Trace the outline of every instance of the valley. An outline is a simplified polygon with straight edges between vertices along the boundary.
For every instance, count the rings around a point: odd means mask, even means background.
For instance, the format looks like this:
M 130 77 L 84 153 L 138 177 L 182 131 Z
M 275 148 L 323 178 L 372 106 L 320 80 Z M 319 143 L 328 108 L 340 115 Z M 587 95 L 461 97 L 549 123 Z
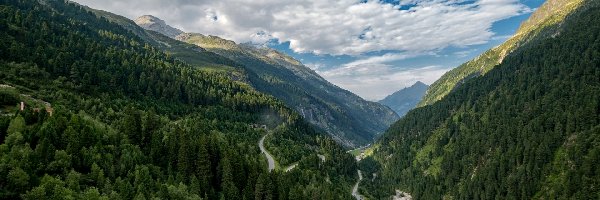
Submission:
M 329 4 L 306 1 L 302 6 L 289 2 L 240 3 L 239 15 L 225 15 L 233 5 L 198 2 L 198 6 L 175 7 L 189 2 L 145 2 L 131 12 L 132 7 L 105 11 L 80 3 L 87 1 L 39 0 L 0 0 L 0 199 L 197 199 L 258 200 L 349 199 L 364 200 L 387 199 L 600 199 L 600 104 L 600 0 L 547 0 L 537 7 L 526 7 L 532 3 L 518 0 L 507 2 L 467 1 L 463 2 L 431 1 L 362 1 L 343 7 L 347 2 Z M 449 25 L 476 29 L 448 15 L 455 13 L 483 20 L 494 16 L 488 28 L 467 43 L 458 42 L 461 35 L 451 32 L 407 45 L 403 26 L 422 31 L 411 36 L 429 35 Z M 316 5 L 313 11 L 341 12 L 335 22 L 322 21 L 328 28 L 309 29 L 318 14 L 304 15 L 303 8 Z M 161 6 L 178 9 L 162 19 L 146 6 Z M 445 71 L 439 64 L 455 58 L 472 59 Z M 393 16 L 417 25 L 399 25 L 396 19 L 373 20 L 370 16 Z M 503 40 L 478 56 L 472 53 L 496 40 Z M 189 10 L 209 15 L 181 19 Z M 343 25 L 347 27 L 335 35 L 321 33 Z M 258 32 L 248 36 L 237 28 L 252 29 L 260 25 Z M 517 30 L 499 30 L 507 24 L 519 22 Z M 287 30 L 311 30 L 308 38 L 294 39 L 307 33 Z M 251 18 L 252 23 L 240 24 L 240 18 Z M 365 27 L 348 26 L 370 20 Z M 396 42 L 404 46 L 391 47 L 384 42 Z M 294 19 L 287 24 L 282 20 L 289 15 Z M 385 26 L 394 26 L 398 30 L 385 31 Z M 261 23 L 269 20 L 274 22 L 263 27 Z M 424 10 L 431 15 L 420 19 Z M 435 24 L 440 16 L 448 19 Z M 284 13 L 270 11 L 271 6 Z M 109 0 L 104 5 L 115 5 Z
M 246 83 L 230 79 L 237 72 L 207 71 L 171 57 L 130 30 L 101 17 L 74 3 L 58 1 L 0 1 L 0 32 L 1 42 L 0 77 L 3 84 L 15 88 L 9 91 L 1 91 L 3 108 L 10 108 L 10 115 L 0 116 L 0 199 L 145 199 L 150 198 L 173 199 L 279 199 L 291 197 L 304 199 L 309 195 L 316 195 L 332 199 L 348 199 L 356 168 L 351 156 L 343 154 L 344 148 L 303 120 L 279 100 L 255 90 Z M 278 159 L 287 158 L 299 164 L 287 173 L 270 172 L 259 145 L 261 138 L 275 144 L 265 144 L 268 148 L 286 150 L 272 152 Z M 41 99 L 51 104 L 55 113 L 39 112 L 28 106 L 21 110 L 12 108 L 29 99 Z M 235 62 L 212 54 L 199 52 L 194 58 L 196 64 L 213 62 L 217 65 Z M 272 137 L 264 138 L 266 131 L 249 127 L 248 124 L 260 124 L 278 128 L 271 131 L 272 135 L 285 136 L 284 140 L 276 140 Z M 335 158 L 323 163 L 317 154 Z M 182 51 L 200 49 L 182 44 Z M 279 146 L 276 142 L 285 142 L 285 149 Z M 28 19 L 21 18 L 21 13 L 27 13 Z

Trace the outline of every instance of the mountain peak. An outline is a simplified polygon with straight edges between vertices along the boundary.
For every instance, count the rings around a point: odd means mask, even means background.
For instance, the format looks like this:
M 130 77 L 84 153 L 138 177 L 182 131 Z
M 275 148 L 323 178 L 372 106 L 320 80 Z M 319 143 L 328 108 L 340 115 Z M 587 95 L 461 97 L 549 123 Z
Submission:
M 409 110 L 413 109 L 422 98 L 425 94 L 426 91 L 429 86 L 424 83 L 418 80 L 416 83 L 409 87 L 397 91 L 378 102 L 389 107 L 393 110 L 400 116 L 404 116 Z
M 165 21 L 157 17 L 150 15 L 143 15 L 134 20 L 135 23 L 139 26 L 145 29 L 155 31 L 172 38 L 174 38 L 179 35 L 184 33 L 184 32 L 180 30 L 167 25 Z
M 154 22 L 159 21 L 165 22 L 159 18 L 152 15 L 144 15 L 139 17 L 134 21 L 139 21 L 146 20 L 150 22 Z
M 428 87 L 428 85 L 420 81 L 417 81 L 416 83 L 411 86 L 411 87 L 416 86 L 423 86 Z

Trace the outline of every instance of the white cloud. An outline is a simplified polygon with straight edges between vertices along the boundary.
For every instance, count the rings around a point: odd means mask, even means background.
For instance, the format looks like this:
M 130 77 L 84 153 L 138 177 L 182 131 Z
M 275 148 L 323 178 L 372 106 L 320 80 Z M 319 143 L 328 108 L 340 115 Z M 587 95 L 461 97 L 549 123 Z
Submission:
M 428 66 L 419 68 L 411 69 L 396 68 L 388 64 L 378 63 L 360 65 L 354 65 L 352 70 L 348 70 L 341 68 L 323 72 L 321 74 L 323 77 L 341 87 L 349 90 L 364 98 L 371 100 L 379 100 L 392 93 L 398 90 L 411 85 L 417 81 L 421 81 L 427 84 L 431 84 L 451 68 L 441 67 L 443 66 Z
M 453 54 L 459 58 L 464 58 L 477 51 L 477 49 L 471 49 L 469 50 L 457 51 L 453 53 Z
M 325 64 L 319 63 L 305 63 L 307 64 L 303 64 L 307 67 L 308 67 L 313 70 L 318 72 L 321 69 L 327 66 L 323 65 Z
M 400 10 L 398 5 L 385 4 L 377 0 L 370 0 L 364 3 L 359 0 L 342 0 L 334 1 L 312 0 L 255 0 L 251 1 L 241 0 L 174 0 L 170 1 L 156 0 L 74 0 L 89 6 L 114 12 L 132 18 L 146 14 L 154 15 L 183 30 L 219 36 L 239 42 L 263 42 L 271 38 L 276 38 L 281 42 L 290 41 L 291 49 L 297 52 L 338 55 L 357 55 L 372 51 L 390 50 L 420 52 L 437 50 L 450 46 L 465 46 L 485 43 L 494 35 L 490 30 L 493 22 L 530 11 L 530 9 L 515 0 L 477 0 L 473 3 L 468 3 L 464 0 L 401 0 L 401 5 L 414 5 L 408 10 Z
M 410 52 L 408 53 L 390 53 L 384 54 L 380 56 L 374 56 L 363 59 L 356 60 L 351 62 L 344 65 L 344 69 L 351 69 L 355 67 L 367 64 L 374 64 L 387 63 L 406 59 L 416 57 L 420 55 L 424 55 L 426 54 L 433 55 L 433 53 L 432 53 Z
M 352 91 L 362 97 L 371 100 L 379 100 L 392 93 L 398 90 L 411 85 L 417 81 L 421 81 L 427 84 L 431 84 L 451 68 L 440 66 L 428 66 L 416 68 L 408 68 L 395 66 L 394 64 L 402 60 L 416 57 L 423 54 L 434 55 L 434 53 L 391 53 L 378 56 L 369 57 L 353 61 L 336 68 L 323 71 L 318 71 L 324 78 L 341 87 Z
M 435 65 L 416 68 L 407 68 L 397 66 L 404 60 L 417 57 L 426 56 L 437 56 L 436 52 L 406 52 L 402 53 L 390 53 L 358 59 L 333 68 L 327 68 L 324 64 L 318 63 L 309 63 L 305 65 L 314 70 L 329 81 L 343 88 L 347 89 L 368 100 L 377 101 L 398 90 L 410 86 L 418 81 L 430 84 L 434 82 L 446 72 L 450 70 L 448 67 Z

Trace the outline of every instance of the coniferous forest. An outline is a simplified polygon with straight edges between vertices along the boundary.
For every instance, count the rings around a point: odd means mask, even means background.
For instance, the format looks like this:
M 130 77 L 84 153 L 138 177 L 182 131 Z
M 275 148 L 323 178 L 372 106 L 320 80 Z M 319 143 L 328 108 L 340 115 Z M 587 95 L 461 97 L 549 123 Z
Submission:
M 325 129 L 333 124 L 315 124 L 314 120 L 346 126 L 336 130 L 361 144 L 369 143 L 379 128 L 391 122 L 387 107 L 367 101 L 330 83 L 291 57 L 267 48 L 256 48 L 211 36 L 196 35 L 186 43 L 140 27 L 124 17 L 82 6 L 68 0 L 0 0 L 0 199 L 221 199 L 225 200 L 378 199 L 404 198 L 413 199 L 600 199 L 600 37 L 600 0 L 548 0 L 521 28 L 517 35 L 498 47 L 445 74 L 426 95 L 421 107 L 412 110 L 395 123 L 370 146 L 357 149 L 359 162 L 342 145 L 352 146 L 350 140 L 334 138 Z M 320 102 L 327 107 L 311 106 L 330 116 L 300 115 L 294 110 L 304 102 Z M 267 55 L 275 55 L 287 62 L 280 66 L 258 58 Z M 200 46 L 214 41 L 222 43 L 209 49 Z M 375 116 L 385 113 L 378 118 L 361 119 L 354 116 Z M 274 157 L 274 169 L 270 170 L 269 154 Z M 378 124 L 377 130 L 366 128 L 368 124 Z M 307 80 L 319 80 L 313 84 L 305 84 Z M 302 74 L 313 78 L 301 79 Z
M 129 31 L 72 3 L 62 1 L 1 0 L 0 5 L 0 98 L 2 109 L 0 120 L 0 199 L 287 199 L 350 199 L 350 185 L 356 178 L 355 161 L 340 146 L 305 122 L 298 115 L 271 96 L 260 93 L 245 83 L 232 80 L 228 74 L 197 69 L 173 58 L 148 44 Z M 297 169 L 286 172 L 282 170 L 268 171 L 265 157 L 260 153 L 257 143 L 268 132 L 274 132 L 280 142 L 293 148 L 277 155 L 298 163 Z M 267 125 L 267 130 L 248 126 L 252 124 Z M 317 154 L 337 159 L 319 160 Z M 20 101 L 25 103 L 24 110 L 20 110 Z
M 360 168 L 371 173 L 379 173 L 381 178 L 364 184 L 363 193 L 375 199 L 383 199 L 398 190 L 407 191 L 416 199 L 600 199 L 600 103 L 600 12 L 599 1 L 585 1 L 582 6 L 558 25 L 549 27 L 526 45 L 519 48 L 486 74 L 469 80 L 438 102 L 412 111 L 390 128 L 376 146 L 374 158 L 360 164 Z

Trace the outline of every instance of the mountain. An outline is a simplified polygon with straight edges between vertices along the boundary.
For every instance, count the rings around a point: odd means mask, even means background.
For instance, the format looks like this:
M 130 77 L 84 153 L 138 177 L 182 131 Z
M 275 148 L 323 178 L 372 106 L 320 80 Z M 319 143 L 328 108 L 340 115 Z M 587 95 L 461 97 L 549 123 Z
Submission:
M 156 31 L 143 29 L 133 21 L 125 17 L 108 12 L 87 7 L 83 7 L 87 10 L 114 23 L 115 23 L 130 31 L 154 48 L 157 48 L 178 60 L 182 61 L 202 70 L 210 72 L 222 72 L 228 74 L 232 79 L 244 81 L 245 79 L 243 69 L 237 68 L 238 64 L 231 60 L 208 51 L 195 45 L 190 44 L 176 40 Z
M 533 13 L 531 17 L 520 26 L 515 35 L 514 35 L 501 45 L 489 50 L 472 60 L 463 64 L 456 68 L 448 72 L 430 86 L 425 96 L 418 105 L 418 107 L 432 104 L 444 97 L 467 80 L 471 78 L 483 75 L 492 69 L 503 61 L 503 59 L 520 47 L 539 38 L 552 37 L 553 31 L 543 31 L 556 25 L 560 28 L 560 24 L 568 14 L 580 6 L 584 0 L 553 0 L 545 3 Z
M 416 107 L 416 106 L 421 100 L 425 94 L 428 87 L 429 86 L 419 81 L 409 87 L 399 90 L 379 101 L 379 103 L 385 105 L 389 107 L 397 113 L 400 117 L 404 116 L 407 112 Z
M 179 35 L 184 33 L 184 32 L 178 29 L 172 27 L 166 24 L 166 22 L 156 17 L 149 15 L 145 15 L 137 18 L 135 21 L 136 24 L 145 29 L 146 29 L 158 32 L 169 37 L 174 38 Z
M 357 179 L 355 159 L 326 134 L 315 129 L 281 101 L 254 89 L 243 81 L 235 80 L 228 71 L 210 70 L 179 60 L 147 40 L 155 37 L 168 42 L 164 46 L 178 44 L 182 52 L 192 51 L 207 52 L 200 48 L 173 40 L 165 36 L 159 37 L 148 32 L 114 22 L 124 17 L 112 15 L 110 19 L 69 1 L 43 0 L 14 1 L 0 0 L 0 137 L 0 199 L 308 199 L 316 196 L 328 199 L 351 199 L 351 185 Z M 264 147 L 274 155 L 275 169 L 270 172 L 266 158 L 261 152 L 261 138 L 265 138 Z M 208 52 L 203 59 L 206 64 L 216 61 L 232 64 L 236 62 Z M 295 168 L 286 172 L 287 163 L 296 163 Z
M 600 9 L 600 0 L 570 1 L 549 0 L 522 25 L 538 31 L 525 42 L 510 51 L 500 63 L 485 73 L 466 80 L 434 104 L 415 109 L 397 122 L 367 152 L 372 155 L 359 163 L 359 167 L 366 175 L 375 174 L 364 178 L 372 181 L 362 184 L 361 194 L 374 199 L 383 199 L 401 191 L 409 193 L 417 199 L 600 199 L 600 165 L 600 97 Z M 555 14 L 550 18 L 544 17 L 548 13 L 564 13 L 559 21 L 538 21 L 542 19 L 557 20 Z
M 250 85 L 262 92 L 270 94 L 283 101 L 303 116 L 307 121 L 328 133 L 342 144 L 348 147 L 355 147 L 372 142 L 373 138 L 387 129 L 398 117 L 391 109 L 374 102 L 367 101 L 348 91 L 331 84 L 309 68 L 287 55 L 272 49 L 248 44 L 240 44 L 214 36 L 207 36 L 196 33 L 186 33 L 176 36 L 177 40 L 196 45 L 207 51 L 229 59 L 235 62 L 235 67 L 244 71 L 244 77 Z

